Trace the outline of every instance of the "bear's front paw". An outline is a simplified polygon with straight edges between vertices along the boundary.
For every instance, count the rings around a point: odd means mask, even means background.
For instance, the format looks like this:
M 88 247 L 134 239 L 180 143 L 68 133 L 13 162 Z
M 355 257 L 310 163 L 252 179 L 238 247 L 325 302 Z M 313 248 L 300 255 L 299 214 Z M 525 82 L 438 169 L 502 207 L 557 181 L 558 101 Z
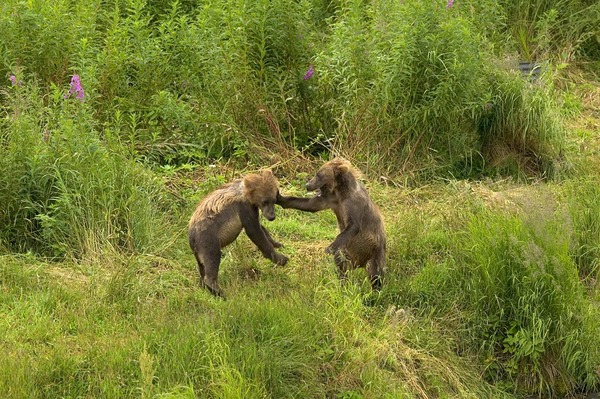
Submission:
M 287 264 L 288 260 L 289 260 L 287 256 L 284 255 L 279 253 L 275 253 L 274 262 L 278 265 L 283 266 Z
M 325 253 L 328 254 L 335 254 L 338 250 L 339 252 L 339 247 L 332 244 L 327 247 L 326 246 Z

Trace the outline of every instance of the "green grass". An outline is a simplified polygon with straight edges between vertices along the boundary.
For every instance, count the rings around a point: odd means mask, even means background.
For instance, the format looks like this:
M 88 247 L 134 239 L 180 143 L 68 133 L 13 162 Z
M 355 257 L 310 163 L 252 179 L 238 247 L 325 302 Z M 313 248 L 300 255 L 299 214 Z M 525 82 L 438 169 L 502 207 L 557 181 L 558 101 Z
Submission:
M 567 0 L 555 2 L 441 1 L 220 0 L 165 2 L 154 0 L 70 1 L 6 0 L 0 4 L 0 129 L 0 396 L 10 398 L 419 398 L 494 398 L 566 397 L 600 390 L 600 211 L 599 112 L 597 5 Z M 187 221 L 200 198 L 221 184 L 265 166 L 273 167 L 284 194 L 303 195 L 305 179 L 332 154 L 348 156 L 365 174 L 367 187 L 384 214 L 388 241 L 387 272 L 381 293 L 372 293 L 364 270 L 353 271 L 345 284 L 339 283 L 332 258 L 323 251 L 338 233 L 333 212 L 307 213 L 277 208 L 277 220 L 265 223 L 291 260 L 284 268 L 270 264 L 244 235 L 224 250 L 219 278 L 228 301 L 217 300 L 199 286 L 198 270 L 186 238 Z M 517 44 L 525 54 L 548 60 L 539 81 L 526 80 L 510 65 Z M 64 97 L 72 74 L 80 75 L 86 101 Z M 588 60 L 585 72 L 568 67 L 575 60 Z M 303 79 L 309 64 L 314 66 L 314 76 Z
M 310 214 L 277 208 L 277 220 L 265 223 L 291 259 L 286 267 L 278 267 L 265 260 L 244 235 L 224 251 L 219 281 L 229 300 L 221 302 L 199 287 L 196 266 L 183 233 L 176 236 L 161 255 L 115 255 L 102 261 L 45 263 L 33 256 L 4 255 L 0 270 L 3 350 L 6 354 L 0 363 L 0 390 L 10 397 L 178 397 L 251 398 L 259 397 L 420 398 L 443 397 L 470 398 L 519 397 L 521 392 L 559 393 L 594 388 L 599 383 L 593 373 L 598 360 L 595 323 L 599 316 L 581 286 L 567 247 L 553 236 L 536 237 L 535 223 L 546 219 L 529 214 L 526 210 L 558 206 L 547 193 L 563 191 L 561 185 L 539 186 L 539 195 L 523 196 L 534 191 L 505 183 L 491 185 L 452 181 L 412 190 L 387 187 L 372 183 L 368 185 L 385 216 L 388 234 L 388 274 L 382 294 L 371 294 L 364 270 L 356 270 L 346 285 L 338 283 L 332 259 L 323 250 L 335 236 L 337 227 L 332 212 Z M 545 277 L 539 280 L 529 271 L 539 260 L 555 256 L 563 259 L 553 267 L 553 282 L 572 285 L 558 292 Z M 535 243 L 549 254 L 516 259 L 511 272 L 501 266 L 507 250 L 502 245 L 517 245 L 515 253 Z M 524 347 L 511 345 L 508 337 L 524 338 L 518 328 L 531 332 L 534 342 L 539 342 L 542 358 L 535 357 Z M 301 190 L 282 181 L 282 191 L 295 194 Z M 478 265 L 486 265 L 491 286 L 486 285 Z M 514 231 L 518 241 L 504 240 L 503 231 Z M 499 285 L 519 281 L 514 292 Z M 565 280 L 558 268 L 568 268 L 571 275 Z M 496 301 L 506 301 L 507 305 L 498 313 Z M 559 374 L 546 375 L 544 370 L 559 370 Z M 523 303 L 537 304 L 529 312 Z
M 402 342 L 406 330 L 422 330 L 414 321 L 390 319 L 363 305 L 363 296 L 351 287 L 340 290 L 332 274 L 324 279 L 310 275 L 302 285 L 286 283 L 284 278 L 264 269 L 259 282 L 241 281 L 240 277 L 225 274 L 224 285 L 237 291 L 227 302 L 216 300 L 193 284 L 195 276 L 187 271 L 187 279 L 174 283 L 161 272 L 148 273 L 147 265 L 123 276 L 115 269 L 106 287 L 94 282 L 104 276 L 93 277 L 88 281 L 75 274 L 69 265 L 42 268 L 20 258 L 3 257 L 2 287 L 14 287 L 10 292 L 3 291 L 2 306 L 6 324 L 2 326 L 5 356 L 0 364 L 0 388 L 7 397 L 57 397 L 61 396 L 112 397 L 152 397 L 181 391 L 203 397 L 336 397 L 425 397 L 426 393 L 451 389 L 464 392 L 476 391 L 470 397 L 480 397 L 493 389 L 478 386 L 474 374 L 466 375 L 463 368 L 445 364 L 419 345 Z M 165 284 L 169 280 L 168 297 L 161 296 L 152 286 Z M 119 292 L 110 286 L 119 280 Z M 412 363 L 420 363 L 419 369 L 413 369 Z

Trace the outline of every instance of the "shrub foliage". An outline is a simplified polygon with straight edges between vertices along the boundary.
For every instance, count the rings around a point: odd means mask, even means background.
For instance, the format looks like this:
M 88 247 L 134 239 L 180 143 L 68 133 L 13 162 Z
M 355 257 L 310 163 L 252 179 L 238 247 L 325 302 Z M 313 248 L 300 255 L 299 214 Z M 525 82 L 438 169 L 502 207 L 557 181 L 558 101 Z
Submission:
M 0 76 L 19 74 L 24 81 L 37 81 L 42 97 L 65 85 L 74 73 L 81 77 L 98 131 L 110 128 L 140 156 L 153 162 L 176 164 L 209 158 L 265 159 L 275 152 L 300 150 L 315 154 L 330 150 L 361 156 L 378 171 L 406 172 L 425 177 L 435 174 L 476 175 L 483 173 L 518 173 L 502 164 L 487 150 L 497 142 L 524 160 L 515 167 L 526 174 L 550 174 L 549 165 L 561 146 L 560 124 L 552 116 L 555 107 L 530 105 L 531 96 L 551 105 L 546 79 L 534 85 L 523 84 L 518 72 L 499 69 L 494 61 L 507 46 L 507 35 L 500 37 L 497 32 L 510 32 L 509 23 L 518 18 L 515 7 L 499 2 L 481 2 L 398 0 L 321 2 L 220 0 L 163 3 L 143 0 L 31 2 L 8 1 L 1 6 L 0 46 L 5 54 L 0 62 Z M 563 36 L 562 48 L 578 48 L 594 35 L 589 23 L 582 21 L 575 39 Z M 587 17 L 597 11 L 596 6 L 563 1 L 560 10 L 578 10 Z M 557 17 L 552 25 L 552 38 L 560 34 L 563 20 Z M 538 19 L 554 10 L 546 3 Z

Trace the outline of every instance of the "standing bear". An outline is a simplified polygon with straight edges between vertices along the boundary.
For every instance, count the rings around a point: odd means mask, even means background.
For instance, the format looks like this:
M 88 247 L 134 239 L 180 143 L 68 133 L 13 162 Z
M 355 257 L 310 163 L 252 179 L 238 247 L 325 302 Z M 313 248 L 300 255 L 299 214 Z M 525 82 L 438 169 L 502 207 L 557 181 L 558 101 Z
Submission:
M 277 203 L 284 208 L 291 208 L 303 211 L 314 212 L 330 209 L 335 213 L 340 233 L 325 251 L 333 254 L 340 278 L 344 280 L 349 270 L 359 267 L 364 267 L 368 263 L 367 271 L 370 278 L 371 285 L 374 290 L 380 290 L 386 259 L 386 235 L 382 216 L 378 208 L 371 199 L 364 185 L 358 179 L 361 173 L 346 160 L 341 158 L 337 158 L 324 164 L 306 185 L 307 191 L 317 191 L 316 195 L 310 198 L 291 197 L 278 195 Z
M 266 228 L 259 222 L 259 208 L 266 218 L 271 221 L 275 219 L 275 204 L 278 194 L 277 180 L 270 170 L 265 170 L 258 174 L 248 174 L 242 179 L 235 180 L 208 194 L 198 205 L 189 222 L 188 233 L 189 243 L 197 261 L 202 285 L 208 289 L 213 295 L 224 297 L 218 283 L 218 274 L 221 256 L 221 249 L 235 240 L 243 228 L 251 240 L 259 249 L 265 257 L 280 265 L 285 265 L 289 259 L 274 249 L 283 246 L 273 239 Z

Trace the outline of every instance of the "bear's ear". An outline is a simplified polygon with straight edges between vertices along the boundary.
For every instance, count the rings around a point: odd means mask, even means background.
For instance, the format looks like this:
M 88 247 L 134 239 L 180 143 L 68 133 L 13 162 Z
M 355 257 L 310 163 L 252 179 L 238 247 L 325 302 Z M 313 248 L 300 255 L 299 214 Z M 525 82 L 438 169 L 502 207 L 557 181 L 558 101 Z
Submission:
M 277 179 L 273 173 L 271 169 L 266 169 L 260 172 L 260 174 L 262 187 L 261 186 L 261 191 L 265 191 L 265 195 L 267 191 L 271 191 L 272 188 L 277 186 L 278 182 L 277 183 Z
M 249 174 L 244 177 L 243 180 L 244 193 L 247 197 L 251 197 L 254 193 L 258 187 L 260 182 L 261 176 L 253 174 Z
M 339 161 L 335 164 L 333 168 L 333 173 L 335 182 L 337 186 L 348 186 L 348 175 L 351 171 L 347 163 Z
M 352 186 L 355 179 L 352 168 L 349 162 L 343 159 L 337 159 L 333 169 L 334 178 L 336 187 L 343 187 L 348 188 Z
M 334 166 L 334 175 L 337 177 L 341 176 L 349 172 L 350 170 L 347 164 L 343 163 L 341 163 Z
M 273 173 L 272 173 L 271 169 L 266 169 L 262 171 L 261 174 L 264 178 L 269 178 L 274 177 Z

